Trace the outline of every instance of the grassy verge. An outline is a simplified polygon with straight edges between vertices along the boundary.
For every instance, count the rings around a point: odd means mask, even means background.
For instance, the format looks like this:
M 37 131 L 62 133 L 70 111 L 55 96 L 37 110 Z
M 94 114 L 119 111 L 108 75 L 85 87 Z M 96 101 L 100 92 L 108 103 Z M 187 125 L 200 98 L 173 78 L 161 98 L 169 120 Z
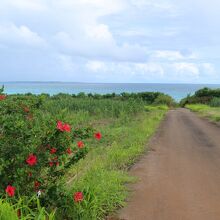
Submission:
M 123 206 L 128 192 L 125 184 L 133 180 L 128 174 L 127 170 L 137 159 L 142 154 L 147 150 L 146 143 L 155 131 L 165 114 L 167 110 L 159 108 L 158 109 L 154 108 L 154 111 L 145 112 L 140 114 L 136 117 L 132 118 L 129 122 L 122 124 L 117 121 L 113 124 L 106 126 L 100 127 L 100 129 L 104 135 L 103 141 L 95 148 L 90 152 L 86 159 L 82 160 L 69 171 L 66 176 L 67 182 L 67 190 L 71 193 L 77 191 L 83 191 L 85 198 L 83 202 L 74 207 L 71 214 L 74 219 L 103 219 L 106 215 L 115 211 L 119 207 Z
M 211 120 L 212 121 L 219 122 L 220 120 L 220 107 L 210 107 L 209 105 L 199 104 L 189 104 L 191 105 L 186 105 L 186 109 L 187 108 L 193 111 L 198 113 L 198 114 Z

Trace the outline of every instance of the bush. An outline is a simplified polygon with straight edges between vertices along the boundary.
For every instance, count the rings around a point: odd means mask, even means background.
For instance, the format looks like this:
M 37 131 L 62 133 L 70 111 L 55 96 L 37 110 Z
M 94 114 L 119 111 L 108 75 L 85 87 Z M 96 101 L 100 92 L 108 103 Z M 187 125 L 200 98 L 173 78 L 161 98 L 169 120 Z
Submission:
M 220 107 L 220 98 L 214 97 L 216 98 L 213 98 L 210 102 L 210 106 L 213 107 Z
M 173 98 L 167 95 L 161 94 L 163 95 L 159 95 L 155 100 L 153 103 L 153 104 L 158 105 L 166 105 L 170 107 L 174 105 L 174 100 L 172 99 Z
M 205 104 L 210 104 L 214 98 L 220 98 L 220 89 L 214 89 L 204 88 L 195 92 L 195 94 L 191 96 L 189 95 L 185 98 L 181 100 L 180 105 L 183 107 L 188 104 L 198 104 L 196 103 Z M 213 101 L 216 102 L 216 100 Z
M 92 127 L 84 127 L 71 129 L 72 125 L 68 124 L 65 116 L 57 114 L 42 113 L 42 102 L 41 98 L 36 96 L 24 97 L 5 96 L 5 98 L 0 100 L 0 197 L 7 198 L 12 202 L 20 196 L 32 196 L 38 194 L 43 205 L 54 207 L 60 207 L 68 205 L 65 201 L 68 196 L 63 189 L 63 185 L 61 178 L 65 173 L 67 168 L 76 163 L 88 153 L 88 146 L 83 144 L 93 136 L 95 131 Z

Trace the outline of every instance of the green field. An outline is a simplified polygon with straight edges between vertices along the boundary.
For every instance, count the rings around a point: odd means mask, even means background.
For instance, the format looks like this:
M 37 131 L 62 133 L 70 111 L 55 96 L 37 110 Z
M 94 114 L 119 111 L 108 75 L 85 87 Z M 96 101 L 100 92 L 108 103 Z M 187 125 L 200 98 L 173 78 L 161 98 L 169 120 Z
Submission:
M 135 180 L 128 173 L 128 169 L 142 154 L 148 150 L 147 145 L 149 139 L 154 133 L 169 108 L 165 105 L 149 105 L 147 99 L 135 97 L 88 97 L 78 97 L 62 94 L 54 96 L 42 95 L 37 96 L 29 94 L 30 95 L 19 95 L 1 96 L 0 105 L 0 158 L 1 162 L 0 169 L 0 211 L 0 219 L 18 219 L 17 214 L 22 219 L 91 219 L 103 219 L 106 215 L 110 214 L 123 205 L 128 193 L 126 183 Z M 38 159 L 33 161 L 33 165 L 27 164 L 27 157 L 33 154 Z M 63 130 L 57 124 L 59 120 L 64 124 L 71 127 L 71 132 L 69 129 Z M 5 190 L 8 185 L 16 188 L 14 194 Z M 103 135 L 101 139 L 93 138 L 97 132 Z M 74 198 L 77 192 L 81 193 L 84 197 Z M 77 147 L 77 143 L 83 141 L 83 147 Z M 39 198 L 35 195 L 40 191 Z M 68 148 L 71 154 L 66 154 Z M 151 103 L 153 100 L 150 93 Z M 55 161 L 52 157 L 56 156 Z M 158 100 L 156 95 L 154 99 Z
M 212 107 L 208 105 L 202 104 L 189 104 L 185 106 L 187 107 L 185 108 L 187 108 L 193 111 L 198 113 L 198 114 L 211 120 L 211 121 L 215 121 L 216 122 L 220 121 L 220 107 Z

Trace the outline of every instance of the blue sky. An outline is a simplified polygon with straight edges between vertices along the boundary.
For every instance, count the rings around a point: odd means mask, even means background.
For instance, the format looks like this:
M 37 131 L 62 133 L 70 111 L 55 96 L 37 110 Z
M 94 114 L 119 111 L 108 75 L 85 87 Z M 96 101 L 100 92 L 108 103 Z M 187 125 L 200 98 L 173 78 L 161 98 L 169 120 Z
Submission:
M 220 1 L 216 0 L 128 0 L 1 0 L 0 9 L 0 81 L 61 81 L 84 82 L 153 82 L 176 83 L 220 83 L 220 15 L 219 11 Z

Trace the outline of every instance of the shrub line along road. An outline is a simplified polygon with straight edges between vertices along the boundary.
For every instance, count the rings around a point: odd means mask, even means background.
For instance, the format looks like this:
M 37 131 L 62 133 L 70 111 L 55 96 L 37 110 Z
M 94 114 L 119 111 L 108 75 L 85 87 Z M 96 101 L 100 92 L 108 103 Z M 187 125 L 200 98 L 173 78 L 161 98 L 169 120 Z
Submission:
M 178 109 L 176 110 L 170 110 L 155 136 L 151 141 L 150 145 L 151 151 L 140 160 L 131 170 L 131 174 L 138 177 L 139 181 L 131 186 L 132 190 L 132 194 L 129 199 L 126 207 L 119 211 L 118 218 L 125 220 L 220 220 L 220 127 L 200 118 L 186 109 Z

